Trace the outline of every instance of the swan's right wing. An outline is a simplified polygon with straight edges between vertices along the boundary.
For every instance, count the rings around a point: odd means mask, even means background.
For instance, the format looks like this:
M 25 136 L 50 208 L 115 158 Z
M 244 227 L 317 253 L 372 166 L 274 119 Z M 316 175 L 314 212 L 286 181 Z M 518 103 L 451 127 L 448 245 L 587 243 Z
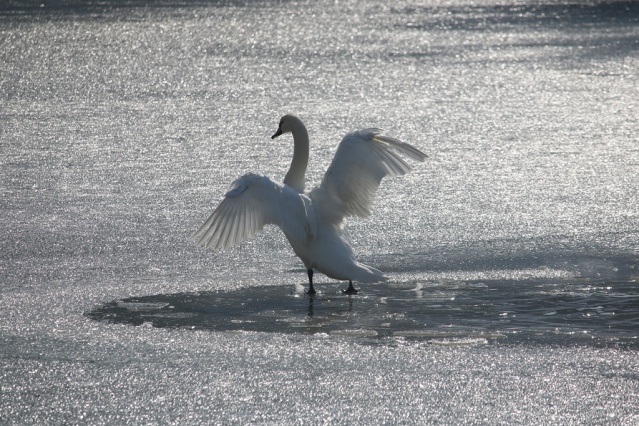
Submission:
M 225 250 L 235 246 L 259 232 L 266 224 L 273 224 L 278 226 L 290 237 L 303 243 L 315 227 L 312 211 L 307 212 L 310 208 L 310 199 L 285 185 L 275 182 L 268 177 L 252 174 L 247 174 L 233 182 L 229 190 L 222 201 L 208 219 L 193 235 L 198 245 L 215 250 Z
M 423 152 L 408 144 L 391 137 L 382 135 L 380 129 L 365 129 L 348 134 L 344 137 L 339 145 L 335 156 L 324 177 L 320 187 L 328 192 L 332 198 L 338 201 L 342 206 L 342 217 L 349 216 L 366 217 L 370 215 L 372 204 L 377 190 L 383 178 L 403 175 L 410 171 L 411 167 L 400 155 L 406 156 L 417 161 L 423 161 L 428 157 Z

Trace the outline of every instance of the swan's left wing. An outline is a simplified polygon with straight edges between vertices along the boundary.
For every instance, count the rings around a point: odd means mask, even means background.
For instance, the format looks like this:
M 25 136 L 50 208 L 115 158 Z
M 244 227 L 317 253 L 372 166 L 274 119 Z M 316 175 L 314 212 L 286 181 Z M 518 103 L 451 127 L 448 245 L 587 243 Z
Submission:
M 192 236 L 199 245 L 216 250 L 224 250 L 235 246 L 259 232 L 266 224 L 274 224 L 281 228 L 286 235 L 302 243 L 315 232 L 315 217 L 308 197 L 299 193 L 290 187 L 274 181 L 264 175 L 248 174 L 234 181 L 222 201 L 208 219 Z
M 398 140 L 381 134 L 382 130 L 378 129 L 364 129 L 346 135 L 339 145 L 334 158 L 326 173 L 320 186 L 343 205 L 343 215 L 366 217 L 370 215 L 370 210 L 377 190 L 382 179 L 387 176 L 398 176 L 406 174 L 412 169 L 400 155 L 404 155 L 421 162 L 427 158 L 426 154 L 408 144 Z

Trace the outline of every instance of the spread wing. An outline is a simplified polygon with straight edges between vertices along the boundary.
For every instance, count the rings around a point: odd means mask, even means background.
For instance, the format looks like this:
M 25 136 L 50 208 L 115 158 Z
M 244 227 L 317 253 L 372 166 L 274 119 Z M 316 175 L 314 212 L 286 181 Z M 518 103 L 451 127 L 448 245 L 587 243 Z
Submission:
M 371 208 L 377 190 L 382 179 L 387 176 L 398 176 L 406 174 L 412 169 L 400 155 L 404 155 L 422 163 L 428 157 L 422 152 L 408 144 L 387 136 L 381 135 L 382 130 L 373 128 L 356 131 L 345 136 L 339 145 L 334 158 L 325 175 L 319 189 L 325 191 L 342 206 L 342 217 L 351 216 L 368 217 L 371 213 Z
M 193 235 L 198 245 L 217 250 L 225 250 L 235 246 L 259 232 L 266 224 L 273 224 L 279 226 L 287 236 L 303 243 L 310 234 L 314 233 L 315 223 L 309 199 L 286 185 L 276 182 L 265 176 L 253 174 L 247 174 L 234 181 L 222 201 L 208 219 Z

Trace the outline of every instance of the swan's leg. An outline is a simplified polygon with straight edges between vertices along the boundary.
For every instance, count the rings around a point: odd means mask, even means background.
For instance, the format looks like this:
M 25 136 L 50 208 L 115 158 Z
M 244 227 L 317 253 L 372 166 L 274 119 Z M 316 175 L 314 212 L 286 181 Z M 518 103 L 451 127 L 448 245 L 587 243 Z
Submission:
M 359 293 L 357 292 L 359 291 L 354 288 L 351 280 L 349 280 L 349 287 L 345 290 L 343 290 L 343 293 L 346 294 L 351 295 Z
M 315 295 L 316 293 L 316 291 L 314 290 L 312 278 L 313 278 L 313 269 L 311 268 L 306 270 L 308 271 L 307 272 L 309 280 L 309 290 L 306 292 L 310 295 Z

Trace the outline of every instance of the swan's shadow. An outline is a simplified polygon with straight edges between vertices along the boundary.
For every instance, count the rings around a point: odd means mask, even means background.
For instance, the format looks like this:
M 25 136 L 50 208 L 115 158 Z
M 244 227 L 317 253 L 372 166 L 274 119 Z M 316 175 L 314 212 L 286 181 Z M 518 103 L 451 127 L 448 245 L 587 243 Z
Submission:
M 322 284 L 319 293 L 312 297 L 304 293 L 301 286 L 277 286 L 253 287 L 232 291 L 162 294 L 122 299 L 103 304 L 86 313 L 88 317 L 99 321 L 162 328 L 180 328 L 229 332 L 260 332 L 298 334 L 324 333 L 333 335 L 381 339 L 424 339 L 430 342 L 486 342 L 497 340 L 510 343 L 571 344 L 638 346 L 639 317 L 635 314 L 639 301 L 634 281 L 607 282 L 604 286 L 577 284 L 573 282 L 528 282 L 523 288 L 521 283 L 502 281 L 487 282 L 391 283 L 362 286 L 359 294 L 353 296 L 343 295 L 343 283 Z M 522 290 L 512 293 L 518 284 Z

